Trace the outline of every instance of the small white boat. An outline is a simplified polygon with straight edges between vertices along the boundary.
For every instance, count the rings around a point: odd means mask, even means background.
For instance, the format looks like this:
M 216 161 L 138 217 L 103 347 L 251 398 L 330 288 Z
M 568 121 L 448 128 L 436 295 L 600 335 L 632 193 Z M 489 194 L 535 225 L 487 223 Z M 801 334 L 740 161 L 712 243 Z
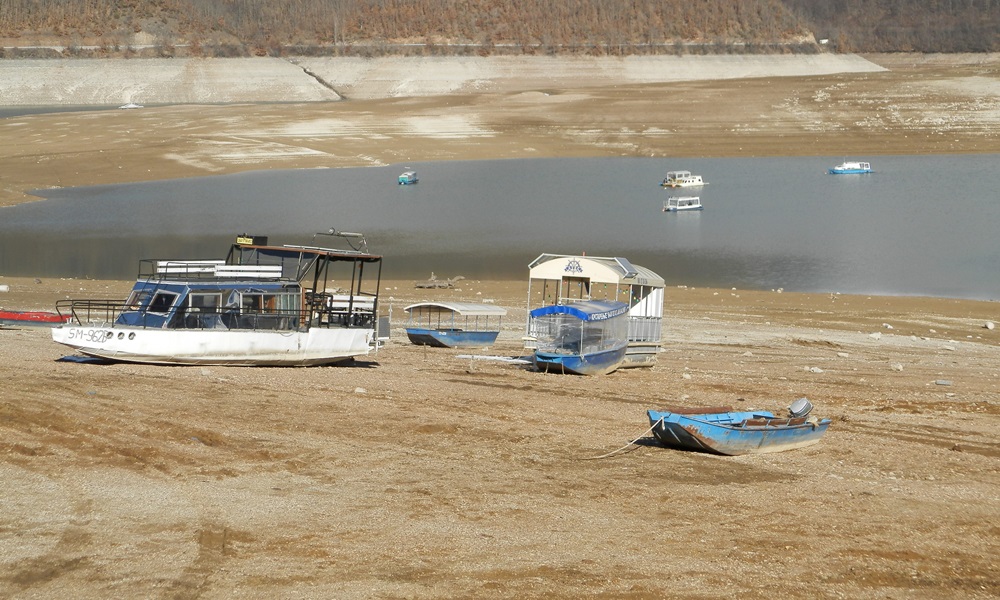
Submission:
M 418 183 L 419 180 L 415 171 L 404 171 L 398 178 L 398 185 L 410 185 Z
M 869 162 L 846 162 L 829 169 L 829 174 L 865 174 L 873 172 Z
M 118 107 L 118 108 L 123 110 L 144 108 L 142 107 L 144 106 L 131 102 L 129 102 Z
M 661 184 L 662 187 L 669 187 L 673 188 L 686 187 L 697 187 L 706 185 L 701 175 L 694 175 L 689 171 L 669 171 Z
M 676 197 L 672 196 L 664 201 L 663 212 L 697 211 L 704 210 L 699 196 L 686 196 Z

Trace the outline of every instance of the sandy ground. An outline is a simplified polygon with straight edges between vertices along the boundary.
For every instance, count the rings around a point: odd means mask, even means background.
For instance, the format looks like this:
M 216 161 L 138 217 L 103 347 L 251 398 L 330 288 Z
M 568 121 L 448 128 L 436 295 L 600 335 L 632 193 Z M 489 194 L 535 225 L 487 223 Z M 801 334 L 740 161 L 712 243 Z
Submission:
M 60 362 L 69 351 L 53 343 L 46 329 L 0 329 L 0 596 L 14 598 L 465 598 L 992 598 L 1000 596 L 1000 443 L 1000 333 L 985 326 L 1000 320 L 997 302 L 669 288 L 663 349 L 656 367 L 590 378 L 538 373 L 524 367 L 408 345 L 402 337 L 403 306 L 418 299 L 491 300 L 512 310 L 492 356 L 519 356 L 526 282 L 464 281 L 455 290 L 416 290 L 410 281 L 384 282 L 383 301 L 393 307 L 393 342 L 355 366 L 301 369 L 177 368 Z M 869 57 L 888 70 L 866 73 L 484 92 L 284 105 L 186 106 L 20 117 L 0 121 L 0 197 L 5 205 L 23 202 L 31 188 L 211 174 L 243 170 L 515 156 L 774 156 L 998 151 L 997 57 L 900 57 Z M 835 423 L 819 445 L 781 454 L 728 458 L 666 450 L 650 442 L 646 408 L 727 405 L 779 411 L 803 395 Z M 65 297 L 124 297 L 128 282 L 17 279 L 0 275 L 0 308 L 48 309 Z
M 0 595 L 7 597 L 331 598 L 710 597 L 775 598 L 992 598 L 998 595 L 1000 333 L 983 326 L 999 314 L 995 303 L 672 288 L 666 298 L 665 348 L 656 367 L 590 378 L 538 373 L 522 366 L 457 357 L 461 352 L 417 347 L 405 343 L 401 307 L 418 299 L 492 300 L 512 309 L 492 356 L 520 356 L 525 283 L 465 281 L 457 290 L 420 291 L 406 281 L 385 283 L 385 298 L 393 304 L 393 341 L 357 366 L 299 369 L 91 365 L 57 362 L 68 351 L 50 341 L 48 329 L 0 329 L 0 419 L 4 492 L 0 497 Z M 732 406 L 780 411 L 804 395 L 834 424 L 818 446 L 779 454 L 728 458 L 666 450 L 650 442 L 644 410 L 663 406 Z M 4 303 L 47 308 L 61 297 L 122 297 L 126 282 L 5 279 Z

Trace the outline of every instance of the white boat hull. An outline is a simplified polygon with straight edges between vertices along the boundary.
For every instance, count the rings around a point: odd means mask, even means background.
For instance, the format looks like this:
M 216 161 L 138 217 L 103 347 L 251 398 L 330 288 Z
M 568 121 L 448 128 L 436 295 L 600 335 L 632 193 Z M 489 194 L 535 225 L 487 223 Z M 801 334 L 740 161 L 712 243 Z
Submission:
M 151 329 L 125 327 L 61 326 L 52 329 L 52 339 L 89 356 L 118 361 L 157 364 L 189 365 L 276 366 L 308 366 L 334 363 L 369 353 L 374 335 L 372 329 L 312 328 L 306 331 L 202 330 Z
M 704 182 L 699 181 L 697 182 L 683 182 L 669 183 L 665 185 L 668 187 L 675 188 L 679 188 L 700 187 L 705 185 Z

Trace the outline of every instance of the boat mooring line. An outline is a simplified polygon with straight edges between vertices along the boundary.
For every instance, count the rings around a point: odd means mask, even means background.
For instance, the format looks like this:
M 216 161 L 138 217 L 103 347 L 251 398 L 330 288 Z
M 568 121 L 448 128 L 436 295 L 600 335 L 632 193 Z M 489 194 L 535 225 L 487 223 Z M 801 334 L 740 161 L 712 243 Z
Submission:
M 599 456 L 582 458 L 581 460 L 596 460 L 610 457 L 624 451 L 635 444 L 653 430 L 657 426 L 662 424 L 664 418 L 662 418 L 652 425 L 645 431 L 626 445 L 611 452 Z

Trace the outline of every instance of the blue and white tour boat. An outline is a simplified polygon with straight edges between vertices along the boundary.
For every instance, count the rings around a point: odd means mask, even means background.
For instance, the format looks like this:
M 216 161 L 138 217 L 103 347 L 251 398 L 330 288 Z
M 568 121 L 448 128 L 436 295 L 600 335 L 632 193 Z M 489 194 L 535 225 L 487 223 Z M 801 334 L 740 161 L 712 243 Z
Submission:
M 606 257 L 581 255 L 542 254 L 529 265 L 528 311 L 556 304 L 572 304 L 588 300 L 622 301 L 628 305 L 628 345 L 625 360 L 621 367 L 653 367 L 661 350 L 662 325 L 664 305 L 664 279 L 650 269 L 631 263 L 626 257 Z M 524 339 L 524 348 L 534 350 L 537 339 L 534 320 L 528 319 Z
M 540 307 L 530 312 L 531 330 L 535 338 L 534 365 L 541 371 L 587 375 L 607 374 L 617 370 L 624 362 L 628 345 L 628 320 L 629 304 L 617 301 L 593 300 Z

